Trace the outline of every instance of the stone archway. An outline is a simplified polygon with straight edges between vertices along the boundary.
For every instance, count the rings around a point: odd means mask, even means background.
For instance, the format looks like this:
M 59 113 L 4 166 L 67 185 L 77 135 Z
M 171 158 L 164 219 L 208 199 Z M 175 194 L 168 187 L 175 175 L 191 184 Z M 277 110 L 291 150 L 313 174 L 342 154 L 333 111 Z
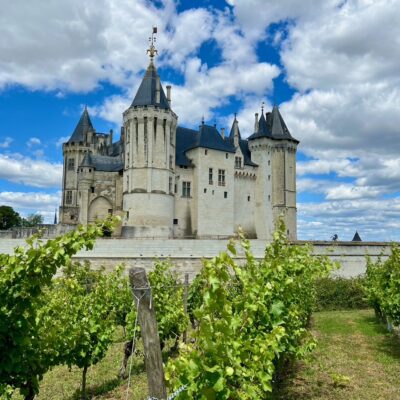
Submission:
M 99 219 L 102 220 L 108 217 L 110 213 L 112 213 L 113 208 L 111 202 L 105 197 L 101 196 L 99 197 L 98 197 L 92 201 L 89 207 L 88 218 L 88 223 L 92 223 Z

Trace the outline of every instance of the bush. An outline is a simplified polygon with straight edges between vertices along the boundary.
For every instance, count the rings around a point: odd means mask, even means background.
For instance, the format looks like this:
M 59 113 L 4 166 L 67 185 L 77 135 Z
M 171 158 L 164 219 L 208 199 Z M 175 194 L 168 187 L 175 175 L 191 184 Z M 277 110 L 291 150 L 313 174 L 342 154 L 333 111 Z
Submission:
M 186 385 L 186 390 L 179 396 L 183 400 L 213 399 L 218 400 L 254 400 L 271 398 L 270 393 L 273 389 L 273 379 L 279 366 L 286 357 L 301 358 L 315 346 L 315 342 L 307 329 L 308 321 L 314 305 L 314 289 L 315 279 L 326 275 L 333 266 L 326 257 L 312 256 L 310 246 L 294 246 L 289 244 L 286 238 L 283 223 L 275 234 L 273 243 L 267 246 L 264 258 L 258 262 L 251 253 L 249 241 L 242 239 L 241 245 L 246 255 L 246 264 L 242 267 L 235 262 L 236 249 L 233 243 L 228 244 L 228 252 L 224 252 L 211 260 L 205 261 L 201 275 L 195 284 L 200 296 L 192 297 L 192 313 L 197 321 L 196 328 L 192 333 L 194 341 L 181 345 L 178 357 L 168 361 L 165 377 L 170 388 L 174 390 Z
M 333 277 L 326 277 L 319 279 L 316 283 L 316 311 L 331 310 L 360 309 L 369 307 L 363 286 L 366 279 L 361 276 L 351 278 Z
M 380 257 L 375 264 L 368 258 L 367 266 L 365 288 L 370 305 L 375 309 L 376 314 L 385 318 L 396 326 L 400 326 L 400 247 L 396 245 L 392 245 L 391 254 L 384 262 Z

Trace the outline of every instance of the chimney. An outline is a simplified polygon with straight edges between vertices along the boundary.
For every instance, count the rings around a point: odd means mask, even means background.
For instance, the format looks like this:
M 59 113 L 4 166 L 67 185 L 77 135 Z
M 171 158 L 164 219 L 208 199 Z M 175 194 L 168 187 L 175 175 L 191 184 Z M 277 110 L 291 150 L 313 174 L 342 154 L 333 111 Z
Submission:
M 257 133 L 258 131 L 258 113 L 255 113 L 255 121 L 254 132 Z
M 155 103 L 158 104 L 160 103 L 160 80 L 159 76 L 157 76 L 156 81 L 156 91 L 155 96 L 156 94 Z
M 171 85 L 167 85 L 166 87 L 167 91 L 167 98 L 169 106 L 171 107 Z
M 225 138 L 225 128 L 221 128 L 221 134 L 222 138 Z

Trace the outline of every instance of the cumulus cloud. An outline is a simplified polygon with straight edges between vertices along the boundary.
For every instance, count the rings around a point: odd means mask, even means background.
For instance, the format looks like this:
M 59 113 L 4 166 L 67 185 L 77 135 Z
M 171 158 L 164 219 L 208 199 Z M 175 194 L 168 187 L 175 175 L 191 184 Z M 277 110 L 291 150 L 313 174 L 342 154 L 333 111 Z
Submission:
M 14 140 L 10 137 L 6 137 L 5 139 L 0 142 L 0 148 L 6 149 L 4 148 L 9 148 L 10 145 L 13 141 Z
M 400 241 L 400 198 L 396 197 L 392 199 L 381 200 L 369 199 L 334 201 L 318 203 L 298 203 L 298 236 L 303 239 L 324 240 L 330 240 L 333 234 L 338 234 L 340 240 L 351 240 L 356 230 L 360 233 L 361 238 L 365 241 L 372 240 L 385 240 Z
M 45 223 L 53 223 L 54 219 L 54 213 L 57 212 L 61 199 L 61 192 L 52 193 L 38 192 L 17 192 L 5 191 L 0 193 L 0 205 L 7 205 L 12 207 L 23 216 L 25 217 L 29 215 L 38 213 L 42 215 Z
M 41 144 L 41 140 L 39 138 L 33 137 L 29 139 L 26 144 L 30 148 L 34 146 L 40 145 Z
M 35 160 L 28 157 L 17 154 L 8 155 L 0 154 L 0 178 L 12 182 L 40 188 L 57 188 L 61 186 L 62 172 L 62 164 L 56 163 L 52 163 L 42 160 Z

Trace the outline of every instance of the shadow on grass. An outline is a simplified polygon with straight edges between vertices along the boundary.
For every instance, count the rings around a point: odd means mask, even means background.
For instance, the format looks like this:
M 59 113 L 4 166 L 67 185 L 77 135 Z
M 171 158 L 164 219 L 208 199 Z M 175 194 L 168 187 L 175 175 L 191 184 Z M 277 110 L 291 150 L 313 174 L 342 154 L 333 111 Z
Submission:
M 274 390 L 271 396 L 271 399 L 276 400 L 304 400 L 321 398 L 325 398 L 326 393 L 332 390 L 332 386 L 329 381 L 325 380 L 324 377 L 319 378 L 315 377 L 311 378 L 311 380 L 301 377 L 301 371 L 307 367 L 305 361 L 295 361 L 286 366 L 286 367 L 281 373 L 278 380 L 274 386 Z M 308 362 L 317 363 L 317 360 L 312 357 Z
M 86 400 L 89 400 L 101 395 L 105 394 L 111 391 L 123 383 L 125 381 L 118 378 L 115 378 L 108 381 L 101 383 L 103 384 L 89 386 L 86 391 Z M 68 399 L 71 400 L 81 400 L 81 390 L 79 389 L 75 391 L 75 393 Z

